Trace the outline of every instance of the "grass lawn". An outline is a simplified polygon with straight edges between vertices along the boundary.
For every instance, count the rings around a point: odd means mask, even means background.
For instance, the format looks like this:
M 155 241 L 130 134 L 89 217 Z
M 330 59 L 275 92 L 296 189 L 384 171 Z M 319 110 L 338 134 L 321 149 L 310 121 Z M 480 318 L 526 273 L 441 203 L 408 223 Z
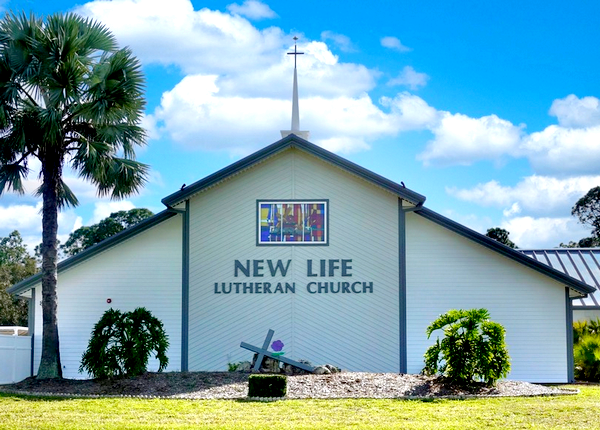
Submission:
M 369 429 L 391 428 L 410 429 L 595 429 L 600 428 L 600 386 L 577 386 L 581 391 L 580 395 L 552 397 L 419 401 L 359 399 L 313 400 L 288 400 L 266 403 L 224 400 L 189 400 L 115 399 L 73 399 L 39 398 L 5 395 L 0 395 L 0 429 L 110 429 L 133 428 L 147 429 L 198 428 L 231 429 L 337 429 L 346 428 Z

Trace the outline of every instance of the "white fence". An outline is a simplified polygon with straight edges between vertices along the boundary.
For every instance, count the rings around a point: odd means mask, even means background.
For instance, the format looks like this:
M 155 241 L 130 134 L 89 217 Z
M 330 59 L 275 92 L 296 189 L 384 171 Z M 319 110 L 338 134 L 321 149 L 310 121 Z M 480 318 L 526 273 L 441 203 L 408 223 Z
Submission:
M 20 381 L 31 376 L 31 336 L 14 336 L 0 335 L 0 384 L 6 384 Z

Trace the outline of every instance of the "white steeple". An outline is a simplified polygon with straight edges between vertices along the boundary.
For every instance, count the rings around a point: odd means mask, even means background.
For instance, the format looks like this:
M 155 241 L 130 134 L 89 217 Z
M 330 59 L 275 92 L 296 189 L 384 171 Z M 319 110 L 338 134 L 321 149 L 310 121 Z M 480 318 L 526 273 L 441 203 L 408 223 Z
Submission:
M 295 37 L 294 38 L 295 43 L 294 48 L 294 52 L 288 52 L 288 55 L 294 55 L 294 66 L 293 89 L 292 116 L 291 126 L 291 130 L 281 130 L 282 139 L 283 138 L 291 134 L 294 134 L 304 139 L 308 140 L 310 135 L 310 131 L 300 131 L 299 118 L 299 109 L 297 75 L 296 60 L 298 55 L 305 54 L 302 52 L 297 52 L 297 47 L 296 42 L 299 38 Z

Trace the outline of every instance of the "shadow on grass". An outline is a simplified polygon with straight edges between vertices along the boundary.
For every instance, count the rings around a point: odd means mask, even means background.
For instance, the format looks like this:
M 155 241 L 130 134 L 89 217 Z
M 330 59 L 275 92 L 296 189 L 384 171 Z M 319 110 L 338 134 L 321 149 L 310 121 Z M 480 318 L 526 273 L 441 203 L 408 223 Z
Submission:
M 33 397 L 37 394 L 43 394 L 44 398 L 55 393 L 61 396 L 147 396 L 155 397 L 183 395 L 226 385 L 247 383 L 249 374 L 234 372 L 171 372 L 155 373 L 149 372 L 139 376 L 89 380 L 57 379 L 38 380 L 34 377 L 28 378 L 16 384 L 0 385 L 0 394 L 14 396 L 15 394 Z

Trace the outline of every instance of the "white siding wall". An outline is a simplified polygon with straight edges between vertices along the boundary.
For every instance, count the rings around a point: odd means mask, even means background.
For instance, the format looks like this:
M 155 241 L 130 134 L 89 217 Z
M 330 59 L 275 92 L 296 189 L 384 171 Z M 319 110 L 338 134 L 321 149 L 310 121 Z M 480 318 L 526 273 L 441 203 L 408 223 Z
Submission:
M 600 310 L 596 309 L 582 309 L 574 308 L 573 313 L 573 321 L 594 321 L 600 318 Z
M 130 311 L 138 307 L 145 307 L 163 322 L 170 344 L 168 352 L 169 362 L 167 371 L 180 370 L 181 360 L 181 216 L 177 215 L 59 274 L 58 281 L 58 318 L 61 359 L 64 378 L 83 378 L 88 376 L 78 372 L 81 357 L 87 346 L 93 326 L 108 308 Z M 42 314 L 41 309 L 41 285 L 36 290 L 34 373 L 38 370 L 41 354 Z M 148 370 L 158 370 L 158 361 L 151 357 Z M 107 304 L 109 298 L 113 301 Z
M 253 354 L 239 347 L 241 341 L 261 346 L 269 327 L 275 330 L 275 338 L 284 341 L 286 356 L 295 359 L 307 359 L 316 364 L 331 363 L 350 370 L 397 372 L 399 368 L 398 243 L 398 198 L 315 157 L 293 149 L 278 155 L 193 198 L 190 205 L 190 349 L 189 370 L 225 370 L 228 362 L 249 360 Z M 256 246 L 256 199 L 329 199 L 329 246 L 292 246 L 274 247 Z M 273 278 L 268 274 L 261 278 L 233 277 L 235 259 L 243 261 L 256 259 L 293 260 L 286 278 Z M 214 294 L 214 282 L 295 282 L 296 294 Z M 373 281 L 374 294 L 308 294 L 306 284 L 312 281 Z M 306 272 L 306 259 L 352 259 L 352 277 L 308 278 Z
M 512 367 L 509 378 L 537 382 L 567 382 L 567 363 L 565 313 L 565 288 L 557 282 L 431 222 L 411 212 L 407 217 L 407 279 L 408 373 L 417 373 L 423 369 L 423 353 L 434 341 L 435 332 L 431 340 L 426 340 L 425 329 L 438 315 L 451 309 L 488 308 L 492 319 L 504 325 Z

